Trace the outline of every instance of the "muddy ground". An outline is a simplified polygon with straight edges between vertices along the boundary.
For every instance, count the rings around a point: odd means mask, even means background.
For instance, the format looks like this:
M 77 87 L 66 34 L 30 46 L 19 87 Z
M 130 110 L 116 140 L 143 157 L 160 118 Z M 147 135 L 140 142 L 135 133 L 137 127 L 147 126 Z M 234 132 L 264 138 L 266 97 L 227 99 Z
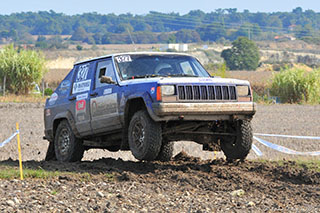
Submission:
M 12 180 L 0 180 L 0 212 L 7 212 L 114 212 L 246 212 L 320 212 L 320 173 L 304 168 L 297 167 L 295 162 L 286 161 L 282 166 L 276 165 L 269 162 L 264 163 L 251 161 L 229 164 L 222 159 L 205 161 L 179 153 L 170 163 L 154 162 L 142 162 L 124 161 L 120 159 L 104 158 L 99 160 L 76 163 L 61 164 L 56 162 L 30 161 L 24 163 L 24 167 L 50 171 L 69 172 L 75 172 L 75 174 L 65 174 L 46 179 L 34 179 L 28 178 L 24 181 Z M 8 160 L 0 162 L 0 168 L 7 166 L 16 166 L 18 162 Z
M 42 140 L 43 132 L 43 104 L 13 104 L 0 103 L 0 142 L 10 136 L 15 130 L 15 122 L 19 122 L 21 133 L 23 164 L 25 168 L 39 169 L 61 172 L 57 176 L 41 179 L 27 177 L 24 181 L 0 179 L 0 212 L 7 212 L 123 212 L 133 211 L 140 212 L 320 212 L 320 173 L 314 169 L 297 166 L 294 160 L 298 157 L 278 153 L 255 143 L 264 153 L 263 158 L 269 160 L 286 159 L 283 164 L 278 165 L 270 161 L 262 162 L 257 162 L 255 154 L 251 152 L 247 161 L 229 164 L 223 159 L 223 154 L 219 153 L 215 161 L 213 153 L 201 151 L 201 146 L 188 142 L 180 142 L 175 145 L 175 153 L 180 153 L 169 163 L 155 162 L 136 162 L 130 152 L 112 153 L 99 150 L 91 150 L 85 153 L 84 162 L 63 164 L 55 162 L 43 162 L 48 143 Z M 320 113 L 320 106 L 282 105 L 259 106 L 258 111 L 253 121 L 253 132 L 300 135 L 319 136 L 320 128 L 318 117 Z M 263 138 L 299 151 L 315 151 L 320 150 L 320 141 L 267 138 Z M 0 149 L 0 170 L 10 167 L 18 168 L 16 141 L 13 141 Z

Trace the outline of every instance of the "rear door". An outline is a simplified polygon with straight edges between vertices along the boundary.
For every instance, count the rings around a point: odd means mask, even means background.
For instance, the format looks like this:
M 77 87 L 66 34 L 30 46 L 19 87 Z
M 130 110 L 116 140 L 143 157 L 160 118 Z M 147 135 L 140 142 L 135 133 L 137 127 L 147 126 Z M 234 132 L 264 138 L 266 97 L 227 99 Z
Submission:
M 90 105 L 91 123 L 92 129 L 95 134 L 115 130 L 121 128 L 118 109 L 119 99 L 119 93 L 120 87 L 118 86 L 114 67 L 111 58 L 100 60 L 97 62 L 94 79 L 94 88 L 90 96 Z M 100 83 L 101 76 L 106 76 L 111 77 L 115 84 Z
M 74 116 L 75 120 L 75 124 L 77 129 L 81 136 L 84 136 L 92 134 L 92 131 L 90 123 L 90 115 L 89 94 L 90 90 L 93 84 L 92 82 L 95 62 L 86 62 L 88 63 L 80 64 L 75 66 L 75 74 L 74 72 L 71 94 L 69 97 L 70 105 L 70 110 Z

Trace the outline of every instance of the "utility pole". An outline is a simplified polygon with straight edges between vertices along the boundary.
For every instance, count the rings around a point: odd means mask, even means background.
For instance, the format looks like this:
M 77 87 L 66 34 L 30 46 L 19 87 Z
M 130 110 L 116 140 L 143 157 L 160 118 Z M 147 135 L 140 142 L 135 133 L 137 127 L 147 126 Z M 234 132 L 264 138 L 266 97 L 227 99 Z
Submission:
M 127 27 L 127 31 L 130 37 L 130 38 L 136 52 L 137 49 L 134 42 L 130 32 L 128 28 Z
M 251 40 L 250 29 L 250 27 L 248 27 L 248 39 Z

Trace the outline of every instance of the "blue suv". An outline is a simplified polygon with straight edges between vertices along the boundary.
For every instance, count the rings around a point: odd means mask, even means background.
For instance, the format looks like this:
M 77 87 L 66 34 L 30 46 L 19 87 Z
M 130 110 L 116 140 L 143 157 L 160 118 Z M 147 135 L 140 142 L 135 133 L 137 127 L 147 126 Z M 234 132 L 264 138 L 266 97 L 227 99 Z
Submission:
M 136 159 L 149 161 L 156 160 L 168 161 L 172 157 L 174 141 L 193 141 L 203 145 L 203 150 L 214 151 L 222 150 L 228 159 L 244 159 L 250 151 L 252 142 L 252 131 L 250 122 L 256 110 L 256 106 L 252 99 L 252 94 L 249 82 L 241 80 L 214 77 L 210 76 L 197 59 L 187 54 L 148 52 L 132 53 L 115 54 L 92 59 L 76 63 L 73 68 L 46 102 L 44 111 L 45 131 L 45 137 L 50 143 L 45 160 L 56 160 L 64 162 L 80 161 L 85 151 L 92 148 L 106 149 L 113 152 L 120 150 L 130 150 Z

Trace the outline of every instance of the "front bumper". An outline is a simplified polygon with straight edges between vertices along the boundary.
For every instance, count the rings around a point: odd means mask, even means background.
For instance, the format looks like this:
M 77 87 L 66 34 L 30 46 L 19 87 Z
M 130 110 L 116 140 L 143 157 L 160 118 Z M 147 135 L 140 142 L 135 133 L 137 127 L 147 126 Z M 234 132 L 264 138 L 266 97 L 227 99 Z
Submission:
M 180 120 L 218 120 L 241 119 L 251 119 L 255 113 L 257 108 L 256 103 L 250 102 L 234 102 L 230 103 L 223 102 L 219 103 L 152 103 L 153 112 L 150 113 L 152 118 L 157 121 Z

